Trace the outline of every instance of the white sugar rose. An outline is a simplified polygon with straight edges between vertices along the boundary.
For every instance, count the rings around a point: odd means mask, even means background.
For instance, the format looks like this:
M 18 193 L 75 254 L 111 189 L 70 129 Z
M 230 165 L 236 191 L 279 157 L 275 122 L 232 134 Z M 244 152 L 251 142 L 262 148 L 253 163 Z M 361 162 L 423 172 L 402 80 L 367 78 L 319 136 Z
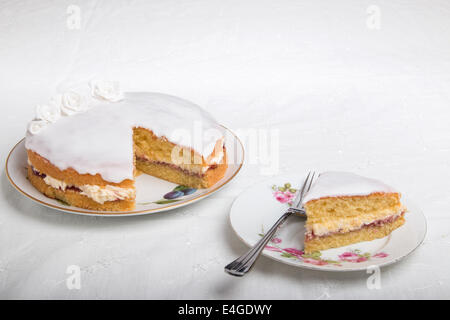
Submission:
M 30 134 L 34 135 L 38 133 L 43 129 L 50 123 L 44 120 L 34 120 L 30 122 L 27 129 Z
M 68 116 L 88 110 L 88 102 L 84 96 L 74 91 L 68 91 L 60 96 L 60 102 L 61 110 L 62 114 Z M 58 96 L 53 99 L 57 102 Z
M 61 114 L 60 106 L 52 102 L 46 105 L 38 105 L 36 108 L 36 119 L 39 120 L 43 120 L 52 123 L 56 122 L 59 118 L 60 118 Z
M 115 81 L 90 81 L 91 92 L 92 96 L 102 100 L 106 100 L 111 102 L 115 102 L 119 101 L 123 99 L 123 92 L 121 91 L 119 82 Z

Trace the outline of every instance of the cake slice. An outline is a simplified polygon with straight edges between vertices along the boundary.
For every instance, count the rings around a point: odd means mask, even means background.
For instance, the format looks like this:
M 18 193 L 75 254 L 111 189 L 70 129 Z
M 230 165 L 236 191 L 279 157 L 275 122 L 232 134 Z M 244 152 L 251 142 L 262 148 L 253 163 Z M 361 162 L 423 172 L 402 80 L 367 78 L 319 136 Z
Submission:
M 320 175 L 302 201 L 307 215 L 304 249 L 306 253 L 349 245 L 357 242 L 368 241 L 387 236 L 394 230 L 405 223 L 404 214 L 406 209 L 400 202 L 401 195 L 391 187 L 379 181 L 354 174 L 345 172 L 325 172 Z

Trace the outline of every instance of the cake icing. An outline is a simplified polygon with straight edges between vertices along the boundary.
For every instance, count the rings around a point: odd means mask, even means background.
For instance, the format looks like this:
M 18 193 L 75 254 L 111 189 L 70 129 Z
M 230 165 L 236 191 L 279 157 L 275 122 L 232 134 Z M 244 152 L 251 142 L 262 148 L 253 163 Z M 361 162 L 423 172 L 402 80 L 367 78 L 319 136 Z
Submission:
M 194 150 L 205 158 L 212 154 L 217 141 L 224 136 L 223 130 L 210 115 L 195 104 L 167 94 L 139 92 L 122 94 L 115 83 L 104 85 L 96 83 L 91 85 L 92 100 L 86 104 L 85 98 L 73 91 L 56 97 L 54 102 L 61 105 L 61 117 L 52 106 L 39 108 L 39 116 L 28 125 L 25 147 L 44 157 L 61 170 L 72 168 L 81 174 L 100 174 L 104 180 L 117 183 L 134 178 L 133 127 L 141 127 L 149 129 L 158 137 L 164 137 L 174 143 Z
M 312 200 L 328 197 L 349 196 L 365 196 L 377 192 L 394 193 L 398 192 L 396 190 L 382 182 L 374 179 L 363 177 L 353 173 L 345 172 L 325 172 L 320 174 L 320 175 L 312 186 L 310 190 L 305 196 L 302 202 L 304 204 Z

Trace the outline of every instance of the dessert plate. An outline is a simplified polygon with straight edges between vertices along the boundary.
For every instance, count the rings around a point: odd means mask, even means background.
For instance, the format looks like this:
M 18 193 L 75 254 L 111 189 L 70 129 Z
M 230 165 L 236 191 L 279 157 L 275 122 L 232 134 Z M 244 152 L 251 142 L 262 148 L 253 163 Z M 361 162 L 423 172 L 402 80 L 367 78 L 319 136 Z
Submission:
M 227 147 L 228 164 L 228 168 L 223 178 L 210 188 L 206 189 L 194 189 L 183 187 L 167 181 L 143 174 L 136 177 L 136 207 L 134 211 L 118 212 L 89 210 L 71 206 L 45 196 L 34 188 L 27 179 L 27 158 L 24 139 L 18 142 L 9 153 L 6 163 L 6 174 L 9 180 L 14 187 L 28 198 L 42 205 L 70 213 L 99 216 L 127 216 L 147 214 L 165 211 L 184 206 L 200 200 L 218 191 L 231 181 L 235 177 L 242 167 L 244 159 L 244 149 L 242 143 L 236 135 L 230 130 L 226 128 L 225 143 Z
M 382 267 L 396 262 L 410 254 L 423 242 L 426 232 L 426 220 L 421 210 L 415 205 L 402 197 L 402 203 L 409 209 L 405 216 L 406 221 L 404 225 L 392 232 L 389 236 L 371 241 L 362 242 L 339 248 L 325 250 L 306 255 L 303 251 L 303 239 L 305 231 L 304 225 L 305 217 L 292 216 L 280 227 L 275 236 L 263 251 L 263 255 L 283 263 L 302 268 L 329 271 L 348 271 L 367 270 L 375 266 Z M 292 181 L 303 181 L 305 177 L 280 177 L 258 184 L 243 192 L 233 203 L 230 214 L 231 225 L 239 238 L 247 245 L 253 246 L 275 222 L 289 206 L 288 202 L 293 200 L 293 193 L 296 187 Z

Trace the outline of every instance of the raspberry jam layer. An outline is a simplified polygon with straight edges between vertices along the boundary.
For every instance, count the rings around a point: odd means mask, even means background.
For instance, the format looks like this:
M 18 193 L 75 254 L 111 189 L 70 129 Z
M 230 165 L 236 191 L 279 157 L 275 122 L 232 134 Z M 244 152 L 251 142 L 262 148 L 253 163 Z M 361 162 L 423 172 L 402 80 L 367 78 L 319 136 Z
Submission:
M 41 173 L 38 171 L 32 166 L 31 167 L 33 174 L 43 179 L 46 178 L 46 174 Z
M 48 176 L 47 175 L 38 171 L 32 166 L 31 167 L 32 171 L 34 175 L 40 177 L 38 178 L 44 179 Z M 63 191 L 67 190 L 71 190 L 77 192 L 82 192 L 82 190 L 75 186 L 66 186 L 65 190 L 58 188 L 59 189 Z
M 141 156 L 136 156 L 136 159 L 143 162 L 146 162 L 154 164 L 166 166 L 184 173 L 184 174 L 197 177 L 202 178 L 205 176 L 205 172 L 201 173 L 194 172 L 180 167 L 174 164 L 159 161 L 151 160 Z M 217 168 L 218 166 L 217 164 L 213 164 L 208 167 L 208 170 Z
M 348 232 L 356 231 L 360 230 L 364 228 L 377 227 L 383 226 L 383 225 L 392 223 L 405 215 L 403 211 L 401 214 L 396 214 L 383 219 L 376 220 L 369 224 L 364 225 L 359 228 L 350 231 Z M 338 230 L 336 231 L 331 232 L 318 236 L 320 235 L 315 235 L 314 232 L 307 233 L 305 237 L 305 241 L 309 241 L 314 239 L 316 238 L 320 238 L 329 236 L 340 233 L 342 231 Z

